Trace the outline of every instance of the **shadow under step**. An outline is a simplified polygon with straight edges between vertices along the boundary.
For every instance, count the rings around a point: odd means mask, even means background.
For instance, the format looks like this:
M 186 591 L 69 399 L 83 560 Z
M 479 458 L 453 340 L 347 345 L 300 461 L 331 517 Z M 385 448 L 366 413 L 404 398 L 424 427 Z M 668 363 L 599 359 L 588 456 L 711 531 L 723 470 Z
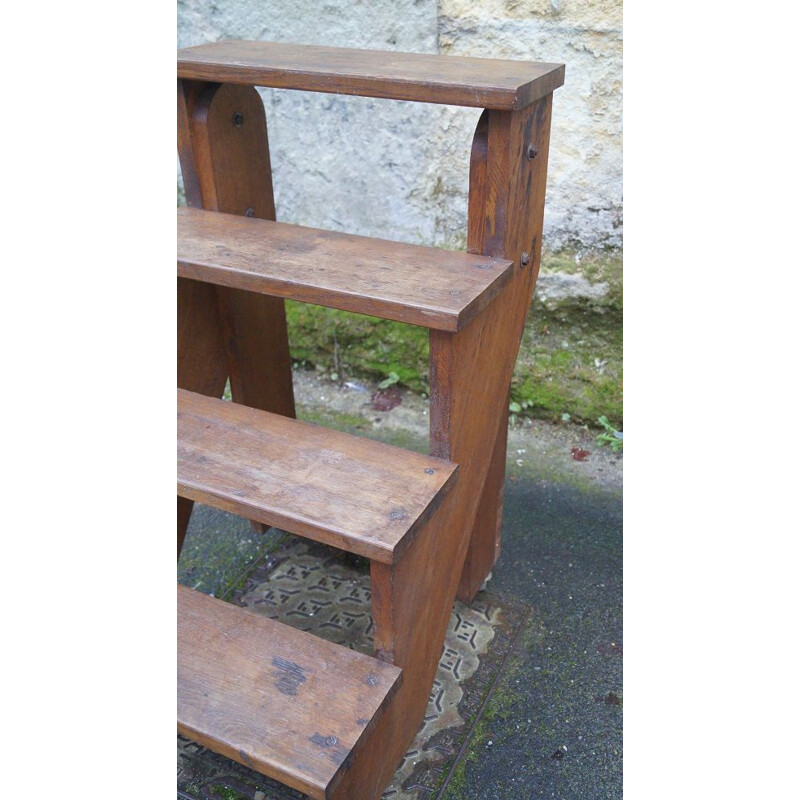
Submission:
M 461 330 L 500 293 L 512 275 L 512 264 L 509 260 L 314 229 L 272 221 L 183 207 L 177 211 L 178 233 L 178 276 L 229 287 L 286 298 L 450 332 Z
M 178 389 L 178 495 L 388 564 L 396 562 L 454 484 L 458 467 L 450 462 L 290 418 Z
M 178 731 L 204 746 L 320 800 L 328 798 L 353 761 L 400 684 L 401 669 L 178 584 Z

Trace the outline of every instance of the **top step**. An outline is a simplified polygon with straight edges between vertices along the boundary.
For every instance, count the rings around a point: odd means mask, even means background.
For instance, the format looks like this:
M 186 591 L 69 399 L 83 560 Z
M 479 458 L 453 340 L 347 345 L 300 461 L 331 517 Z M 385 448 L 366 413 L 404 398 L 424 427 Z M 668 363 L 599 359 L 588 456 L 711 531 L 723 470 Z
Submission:
M 504 110 L 518 110 L 551 93 L 564 83 L 565 65 L 560 64 L 326 47 L 270 42 L 228 40 L 194 46 L 178 51 L 178 78 L 383 98 Z

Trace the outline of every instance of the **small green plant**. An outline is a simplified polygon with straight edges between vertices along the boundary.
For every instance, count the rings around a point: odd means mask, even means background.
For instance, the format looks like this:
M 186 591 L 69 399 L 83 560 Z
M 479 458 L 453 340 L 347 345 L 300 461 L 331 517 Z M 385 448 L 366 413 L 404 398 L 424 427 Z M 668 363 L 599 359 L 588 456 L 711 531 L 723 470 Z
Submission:
M 512 427 L 517 424 L 517 415 L 522 414 L 522 412 L 533 406 L 533 401 L 525 400 L 521 402 L 511 401 L 509 404 L 509 410 L 510 414 L 509 421 Z
M 393 371 L 391 371 L 386 379 L 382 381 L 378 384 L 380 389 L 382 390 L 386 389 L 395 384 L 399 382 L 399 377 L 397 373 Z
M 603 427 L 605 432 L 597 435 L 597 442 L 601 445 L 608 444 L 614 453 L 622 451 L 623 447 L 623 436 L 622 432 L 616 430 L 610 423 L 605 415 L 598 418 L 597 422 Z

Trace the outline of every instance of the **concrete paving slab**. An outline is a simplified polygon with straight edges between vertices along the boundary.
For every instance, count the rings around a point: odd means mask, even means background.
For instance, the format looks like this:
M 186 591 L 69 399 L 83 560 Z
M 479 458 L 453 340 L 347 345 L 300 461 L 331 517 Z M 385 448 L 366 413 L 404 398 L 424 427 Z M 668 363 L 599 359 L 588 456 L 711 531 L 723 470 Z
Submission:
M 440 797 L 445 800 L 558 798 L 562 800 L 622 797 L 622 509 L 619 495 L 580 491 L 566 485 L 509 481 L 505 493 L 503 552 L 494 572 L 491 589 L 532 605 L 532 614 L 487 703 L 465 751 L 461 754 Z

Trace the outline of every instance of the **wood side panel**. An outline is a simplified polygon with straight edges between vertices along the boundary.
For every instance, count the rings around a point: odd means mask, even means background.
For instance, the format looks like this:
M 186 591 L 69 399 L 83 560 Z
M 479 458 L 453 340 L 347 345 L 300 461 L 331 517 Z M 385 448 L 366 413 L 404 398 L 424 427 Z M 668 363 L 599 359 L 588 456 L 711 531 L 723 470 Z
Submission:
M 422 721 L 442 650 L 446 630 L 459 577 L 459 570 L 451 568 L 462 561 L 468 542 L 460 533 L 459 525 L 464 522 L 457 486 L 443 502 L 437 513 L 414 541 L 402 560 L 394 566 L 371 562 L 371 585 L 376 657 L 401 667 L 403 671 L 403 682 L 394 699 L 376 725 L 371 738 L 348 772 L 342 774 L 340 783 L 332 783 L 330 797 L 339 800 L 377 800 L 406 752 Z
M 520 113 L 486 112 L 479 122 L 471 172 L 470 251 L 509 258 L 515 262 L 512 278 L 494 301 L 470 325 L 456 333 L 431 330 L 431 415 L 430 430 L 431 454 L 459 463 L 459 482 L 426 528 L 418 536 L 402 561 L 393 565 L 372 564 L 372 593 L 376 656 L 403 667 L 404 683 L 393 704 L 375 728 L 375 746 L 368 749 L 343 779 L 334 797 L 378 798 L 422 720 L 454 598 L 470 551 L 473 557 L 470 581 L 483 571 L 474 593 L 494 562 L 502 475 L 496 465 L 505 463 L 505 436 L 498 426 L 505 423 L 510 382 L 539 261 L 551 100 L 549 96 Z M 479 507 L 490 524 L 479 527 L 475 543 L 469 533 L 475 528 Z M 536 158 L 526 158 L 529 143 L 539 148 Z M 520 269 L 521 252 L 530 253 L 529 262 Z M 477 560 L 488 555 L 488 565 Z
M 202 207 L 202 196 L 200 182 L 196 165 L 199 157 L 195 152 L 195 147 L 193 141 L 190 120 L 199 95 L 207 88 L 208 84 L 198 81 L 185 81 L 178 79 L 177 84 L 177 137 L 178 151 L 186 198 L 188 206 L 198 208 Z
M 179 496 L 177 498 L 177 558 L 179 559 L 182 549 L 189 521 L 193 507 L 193 501 L 187 499 Z
M 497 389 L 513 365 L 514 352 L 509 352 L 510 326 L 505 318 L 510 286 L 464 331 L 453 334 L 431 330 L 431 454 L 459 451 L 459 481 L 424 529 L 420 531 L 402 560 L 391 565 L 373 562 L 371 566 L 375 656 L 403 668 L 403 686 L 375 729 L 371 742 L 334 790 L 330 797 L 376 800 L 404 754 L 422 720 L 444 640 L 447 623 L 457 591 L 477 509 L 488 468 L 487 452 L 491 452 L 496 436 L 496 426 L 485 422 L 496 418 L 508 392 L 498 401 Z
M 226 351 L 215 288 L 211 285 L 184 278 L 177 278 L 177 384 L 180 388 L 211 396 L 220 396 L 224 390 L 227 377 Z
M 265 110 L 258 92 L 251 86 L 207 84 L 195 104 L 191 118 L 191 132 L 202 196 L 202 208 L 242 216 L 251 208 L 253 217 L 275 220 L 275 212 Z
M 266 219 L 275 219 L 275 212 L 265 112 L 259 95 L 253 87 L 223 85 L 198 81 L 178 81 L 178 145 L 188 206 L 237 214 L 251 214 Z M 190 310 L 178 311 L 198 319 L 197 325 L 203 325 L 202 338 L 217 338 L 223 342 L 222 367 L 216 351 L 212 357 L 199 354 L 198 359 L 215 379 L 222 370 L 230 377 L 233 400 L 238 402 L 289 416 L 295 416 L 295 409 L 284 304 L 282 300 L 225 288 L 206 286 L 205 291 L 212 292 L 217 310 L 212 314 L 205 304 L 202 315 Z M 196 349 L 194 337 L 183 338 L 185 351 Z M 221 396 L 225 383 L 218 390 L 201 392 Z M 190 515 L 184 511 L 179 517 L 179 527 Z M 265 526 L 253 523 L 259 531 Z M 196 389 L 178 382 L 183 388 Z
M 491 454 L 482 485 L 480 502 L 477 508 L 458 596 L 464 603 L 471 600 L 491 570 L 499 553 L 508 415 L 508 391 L 530 301 L 540 266 L 552 99 L 549 95 L 522 111 L 510 113 L 486 110 L 478 122 L 471 157 L 468 232 L 468 251 L 507 259 L 515 263 L 513 280 L 503 297 L 505 319 L 490 339 L 483 339 L 474 331 L 474 346 L 488 347 L 500 355 L 498 376 L 484 424 L 487 429 L 496 425 L 489 441 L 480 446 Z M 462 464 L 461 453 L 471 451 L 470 434 L 456 426 L 451 428 L 452 401 L 458 406 L 466 387 L 452 386 L 455 399 L 440 397 L 441 409 L 432 409 L 430 438 L 442 440 L 442 449 L 436 452 Z M 456 344 L 431 335 L 431 358 L 437 349 L 454 366 L 470 356 L 464 349 L 468 337 L 462 339 L 461 353 L 450 351 Z M 454 411 L 458 419 L 469 410 Z M 523 253 L 527 254 L 527 264 L 522 264 Z
M 198 45 L 178 51 L 178 76 L 183 78 L 272 87 L 507 110 L 520 109 L 555 90 L 564 83 L 564 64 L 559 64 L 441 55 L 362 50 L 286 43 L 231 40 Z
M 191 127 L 196 157 L 195 166 L 199 174 L 203 209 L 270 220 L 275 219 L 266 119 L 261 98 L 253 87 L 211 84 L 202 92 L 191 117 Z M 224 328 L 232 395 L 235 402 L 289 416 L 295 416 L 291 369 L 284 303 L 280 298 L 253 295 L 249 292 L 226 287 L 217 287 L 217 296 Z
M 202 394 L 218 397 L 223 393 L 227 377 L 226 351 L 215 288 L 210 285 L 183 278 L 177 278 L 177 387 Z M 177 549 L 179 558 L 192 511 L 193 501 L 178 496 L 177 521 Z
M 231 391 L 234 402 L 290 417 L 296 416 L 291 374 L 291 360 L 286 326 L 285 307 L 282 299 L 217 286 L 220 310 L 227 339 Z
M 356 758 L 403 680 L 398 668 L 187 588 L 178 585 L 178 730 L 213 750 L 319 799 L 327 797 L 329 784 Z
M 460 600 L 467 597 L 471 600 L 481 587 L 500 555 L 503 502 L 508 432 L 508 415 L 501 415 L 488 469 L 470 538 L 471 545 L 466 554 L 458 596 Z

